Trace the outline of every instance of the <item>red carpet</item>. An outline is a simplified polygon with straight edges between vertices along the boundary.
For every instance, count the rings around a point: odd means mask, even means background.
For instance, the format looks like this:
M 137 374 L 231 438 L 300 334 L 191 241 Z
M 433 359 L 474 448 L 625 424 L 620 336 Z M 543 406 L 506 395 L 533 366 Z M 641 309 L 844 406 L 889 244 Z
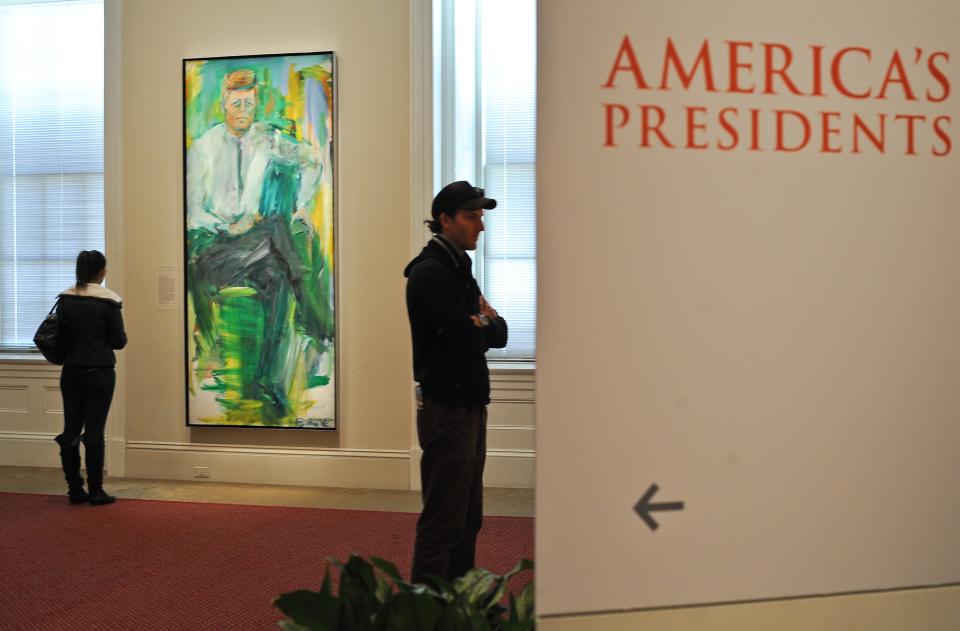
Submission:
M 345 560 L 351 552 L 392 560 L 404 576 L 409 575 L 416 514 L 402 513 L 194 503 L 120 499 L 116 504 L 102 507 L 69 506 L 65 496 L 0 493 L 0 624 L 2 630 L 276 629 L 282 614 L 270 604 L 279 593 L 301 588 L 318 590 L 329 556 Z M 533 558 L 533 519 L 513 517 L 486 517 L 478 545 L 478 565 L 502 574 L 523 558 Z M 530 578 L 521 576 L 521 586 Z

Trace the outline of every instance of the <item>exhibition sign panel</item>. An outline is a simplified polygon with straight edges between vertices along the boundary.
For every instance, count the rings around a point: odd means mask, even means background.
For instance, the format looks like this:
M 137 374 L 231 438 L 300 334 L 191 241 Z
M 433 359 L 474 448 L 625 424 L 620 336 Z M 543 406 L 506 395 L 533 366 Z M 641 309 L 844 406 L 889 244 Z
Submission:
M 944 1 L 904 3 L 837 2 L 773 3 L 757 0 L 624 3 L 553 0 L 539 3 L 538 176 L 539 306 L 537 376 L 537 604 L 546 616 L 883 590 L 960 583 L 960 259 L 960 188 L 957 123 L 960 4 Z
M 187 425 L 334 429 L 336 425 L 336 364 L 334 178 L 335 88 L 333 52 L 183 60 L 184 121 Z

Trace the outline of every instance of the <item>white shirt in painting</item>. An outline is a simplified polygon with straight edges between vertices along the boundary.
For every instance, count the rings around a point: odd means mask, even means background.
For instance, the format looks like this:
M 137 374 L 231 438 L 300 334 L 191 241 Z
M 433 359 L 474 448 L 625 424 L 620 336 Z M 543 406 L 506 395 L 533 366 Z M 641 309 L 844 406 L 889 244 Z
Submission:
M 223 124 L 215 125 L 194 142 L 188 151 L 187 164 L 187 226 L 191 229 L 199 229 L 212 232 L 229 231 L 236 234 L 244 232 L 260 218 L 261 194 L 266 173 L 272 159 L 292 163 L 299 166 L 300 179 L 295 211 L 302 211 L 309 208 L 318 188 L 322 172 L 319 151 L 310 143 L 299 143 L 285 136 L 280 130 L 258 121 L 241 138 L 229 133 Z

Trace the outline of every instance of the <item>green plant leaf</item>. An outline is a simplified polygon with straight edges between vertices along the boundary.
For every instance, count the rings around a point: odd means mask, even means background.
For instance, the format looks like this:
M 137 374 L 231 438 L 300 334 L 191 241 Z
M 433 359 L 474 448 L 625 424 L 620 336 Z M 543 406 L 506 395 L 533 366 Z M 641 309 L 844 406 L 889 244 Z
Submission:
M 509 608 L 501 604 L 509 579 L 534 565 L 525 559 L 504 576 L 498 576 L 483 568 L 476 568 L 452 582 L 431 575 L 427 584 L 406 583 L 392 563 L 376 556 L 367 561 L 354 553 L 345 564 L 331 557 L 319 592 L 300 591 L 283 594 L 275 600 L 275 605 L 289 617 L 279 624 L 286 631 L 316 631 L 328 629 L 350 631 L 489 631 L 496 630 L 523 631 L 535 628 L 533 582 L 528 583 L 518 596 L 509 594 Z M 333 594 L 330 566 L 340 569 L 338 594 Z
M 533 561 L 527 559 L 523 559 L 510 571 L 503 575 L 505 579 L 509 579 L 523 571 L 528 570 L 533 570 L 534 566 Z
M 506 593 L 507 585 L 507 576 L 496 577 L 496 580 L 483 599 L 477 603 L 479 607 L 488 610 L 497 607 L 500 602 Z
M 492 590 L 496 587 L 499 577 L 484 568 L 476 568 L 470 570 L 463 576 L 454 580 L 454 590 L 459 594 L 473 607 L 480 608 L 485 612 L 488 607 L 489 603 L 487 598 Z
M 328 565 L 325 571 L 324 579 L 321 585 L 320 593 L 327 595 L 332 596 L 332 582 L 330 574 L 330 569 Z
M 502 576 L 496 587 L 490 595 L 489 607 L 493 607 L 503 599 L 510 579 L 523 571 L 533 569 L 533 562 L 528 559 L 524 559 L 517 564 L 514 568 Z M 528 599 L 532 618 L 533 596 L 532 582 L 529 582 L 521 594 L 526 594 Z M 512 593 L 510 599 L 512 608 L 514 599 Z M 523 607 L 527 607 L 527 601 L 524 599 Z
M 394 586 L 401 592 L 408 593 L 413 590 L 414 585 L 404 581 L 394 564 L 379 557 L 370 557 L 372 564 L 392 580 Z
M 521 622 L 530 621 L 535 619 L 535 595 L 534 584 L 531 580 L 514 600 L 511 594 L 512 607 L 516 612 L 517 620 Z
M 409 584 L 408 582 L 409 591 L 414 594 L 428 594 L 438 602 L 445 602 L 449 599 L 440 592 L 425 584 Z
M 451 601 L 455 599 L 458 593 L 454 586 L 454 584 L 439 576 L 431 574 L 427 574 L 426 577 L 430 583 L 424 584 L 427 588 L 431 589 L 446 599 Z
M 341 602 L 341 629 L 358 630 L 371 629 L 371 621 L 380 604 L 376 599 L 377 583 L 372 565 L 357 555 L 352 554 L 345 565 L 341 565 L 339 592 L 338 596 Z
M 397 594 L 382 610 L 377 613 L 377 627 L 390 631 L 428 631 L 435 628 L 443 610 L 443 606 L 436 595 L 424 592 L 417 594 L 410 592 Z M 380 625 L 381 619 L 384 624 Z
M 491 631 L 491 626 L 478 612 L 463 601 L 455 601 L 448 604 L 443 610 L 434 628 L 445 631 L 449 630 L 466 631 Z
M 399 572 L 394 564 L 380 557 L 372 556 L 370 560 L 372 564 L 386 575 L 388 576 L 396 583 L 404 582 Z
M 481 612 L 471 607 L 466 607 L 463 609 L 465 619 L 468 625 L 463 628 L 473 631 L 492 631 L 493 628 L 489 622 Z
M 331 595 L 305 590 L 298 590 L 293 592 L 285 593 L 275 599 L 273 604 L 296 624 L 313 630 L 338 629 L 340 620 L 339 615 L 339 601 Z
M 351 554 L 346 565 L 342 568 L 348 575 L 361 581 L 363 586 L 369 591 L 375 590 L 376 584 L 374 570 L 372 564 L 356 554 Z
M 380 575 L 375 575 L 376 587 L 374 594 L 375 600 L 380 603 L 385 603 L 392 597 L 394 590 L 391 583 Z

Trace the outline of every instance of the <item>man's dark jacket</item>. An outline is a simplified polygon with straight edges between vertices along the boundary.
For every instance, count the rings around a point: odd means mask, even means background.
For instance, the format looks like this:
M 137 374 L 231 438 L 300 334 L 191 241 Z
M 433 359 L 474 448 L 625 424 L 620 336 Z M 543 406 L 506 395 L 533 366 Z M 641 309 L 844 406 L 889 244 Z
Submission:
M 501 318 L 491 319 L 489 326 L 477 327 L 471 317 L 480 313 L 479 301 L 481 293 L 471 271 L 471 260 L 436 235 L 407 266 L 403 274 L 407 277 L 406 299 L 412 335 L 414 375 L 426 398 L 443 404 L 464 406 L 489 404 L 490 398 L 489 374 L 485 356 L 488 349 L 505 347 L 507 341 L 507 323 Z
M 114 350 L 123 348 L 127 342 L 122 316 L 120 297 L 108 289 L 95 285 L 88 285 L 81 290 L 73 288 L 60 294 L 58 313 L 63 316 L 66 329 L 66 352 L 64 358 L 64 365 L 96 367 L 113 366 L 116 362 Z

